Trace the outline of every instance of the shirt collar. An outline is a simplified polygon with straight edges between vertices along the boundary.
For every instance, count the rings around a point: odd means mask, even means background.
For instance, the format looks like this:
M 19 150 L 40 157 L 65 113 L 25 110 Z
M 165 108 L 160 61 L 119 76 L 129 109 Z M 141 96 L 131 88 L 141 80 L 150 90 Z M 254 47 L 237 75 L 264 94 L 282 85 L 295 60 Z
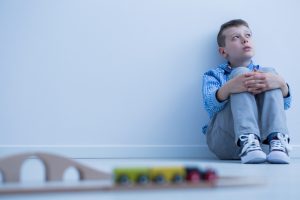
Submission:
M 224 63 L 220 65 L 220 69 L 221 67 L 225 72 L 230 74 L 232 70 L 232 66 L 231 68 L 228 61 L 227 63 Z M 246 67 L 252 71 L 257 70 L 259 70 L 260 66 L 259 65 L 255 65 L 252 60 L 249 65 Z

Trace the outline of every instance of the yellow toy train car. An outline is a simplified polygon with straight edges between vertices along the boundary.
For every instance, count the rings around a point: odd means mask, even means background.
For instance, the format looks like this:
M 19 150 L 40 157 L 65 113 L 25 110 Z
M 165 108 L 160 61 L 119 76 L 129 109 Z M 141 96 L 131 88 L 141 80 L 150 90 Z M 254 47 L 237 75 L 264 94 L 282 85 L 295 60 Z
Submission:
M 114 169 L 114 180 L 116 184 L 125 185 L 134 184 L 145 185 L 149 183 L 158 184 L 163 184 L 167 183 L 172 184 L 177 184 L 185 182 L 193 183 L 197 183 L 201 181 L 214 181 L 217 177 L 215 170 L 211 169 L 205 169 L 207 170 L 200 169 L 196 167 L 187 167 L 179 166 L 177 167 L 162 167 L 140 168 L 118 168 Z

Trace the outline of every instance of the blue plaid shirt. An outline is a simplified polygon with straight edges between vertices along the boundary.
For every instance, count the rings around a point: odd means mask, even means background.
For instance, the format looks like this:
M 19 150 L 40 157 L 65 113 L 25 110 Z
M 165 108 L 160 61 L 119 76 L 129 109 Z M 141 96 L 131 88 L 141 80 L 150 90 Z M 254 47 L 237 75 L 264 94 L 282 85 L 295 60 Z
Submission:
M 209 72 L 204 73 L 203 79 L 202 92 L 203 100 L 205 109 L 208 113 L 210 119 L 217 113 L 223 109 L 226 105 L 228 101 L 228 100 L 223 101 L 219 102 L 216 97 L 216 93 L 218 90 L 220 88 L 227 82 L 232 69 L 231 68 L 228 63 L 223 63 L 216 68 L 208 71 Z M 288 94 L 284 99 L 284 108 L 285 110 L 289 108 L 291 103 L 291 99 L 290 90 Z M 262 68 L 258 65 L 254 65 L 252 61 L 247 67 L 252 71 L 261 69 Z M 203 132 L 205 135 L 207 127 L 207 125 L 206 124 L 203 128 Z

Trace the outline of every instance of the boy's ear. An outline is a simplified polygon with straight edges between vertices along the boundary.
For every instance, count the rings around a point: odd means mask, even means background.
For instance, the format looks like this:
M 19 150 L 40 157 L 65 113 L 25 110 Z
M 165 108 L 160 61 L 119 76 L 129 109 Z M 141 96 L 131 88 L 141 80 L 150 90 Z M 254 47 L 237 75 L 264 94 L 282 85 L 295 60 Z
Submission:
M 219 53 L 225 58 L 227 58 L 227 54 L 224 47 L 219 47 Z

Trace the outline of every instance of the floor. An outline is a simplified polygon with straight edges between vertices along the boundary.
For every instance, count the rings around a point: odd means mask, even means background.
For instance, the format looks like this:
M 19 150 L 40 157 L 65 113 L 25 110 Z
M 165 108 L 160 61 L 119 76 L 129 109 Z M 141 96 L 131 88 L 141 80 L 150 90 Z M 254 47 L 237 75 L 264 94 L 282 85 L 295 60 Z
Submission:
M 0 196 L 0 199 L 14 200 L 18 199 L 27 200 L 32 200 L 36 199 L 41 200 L 48 200 L 52 199 L 59 200 L 78 200 L 87 199 L 116 200 L 120 199 L 125 200 L 134 200 L 161 199 L 165 200 L 170 199 L 176 200 L 187 199 L 226 199 L 235 200 L 233 199 L 254 200 L 265 199 L 279 200 L 300 199 L 300 193 L 299 187 L 300 181 L 300 159 L 294 158 L 289 165 L 262 164 L 250 165 L 240 164 L 240 161 L 222 161 L 213 159 L 199 160 L 151 159 L 78 159 L 79 162 L 104 171 L 110 172 L 114 167 L 164 166 L 190 165 L 202 167 L 211 167 L 215 169 L 220 176 L 240 176 L 261 179 L 264 184 L 252 186 L 234 187 L 223 187 L 200 189 L 161 190 L 133 191 L 111 192 L 93 192 L 59 193 L 10 195 Z M 28 181 L 41 181 L 37 174 L 42 174 L 39 161 L 31 161 L 23 166 L 22 171 L 22 180 L 24 185 Z M 66 172 L 65 177 L 66 181 L 74 181 L 78 178 L 78 174 L 74 171 Z

